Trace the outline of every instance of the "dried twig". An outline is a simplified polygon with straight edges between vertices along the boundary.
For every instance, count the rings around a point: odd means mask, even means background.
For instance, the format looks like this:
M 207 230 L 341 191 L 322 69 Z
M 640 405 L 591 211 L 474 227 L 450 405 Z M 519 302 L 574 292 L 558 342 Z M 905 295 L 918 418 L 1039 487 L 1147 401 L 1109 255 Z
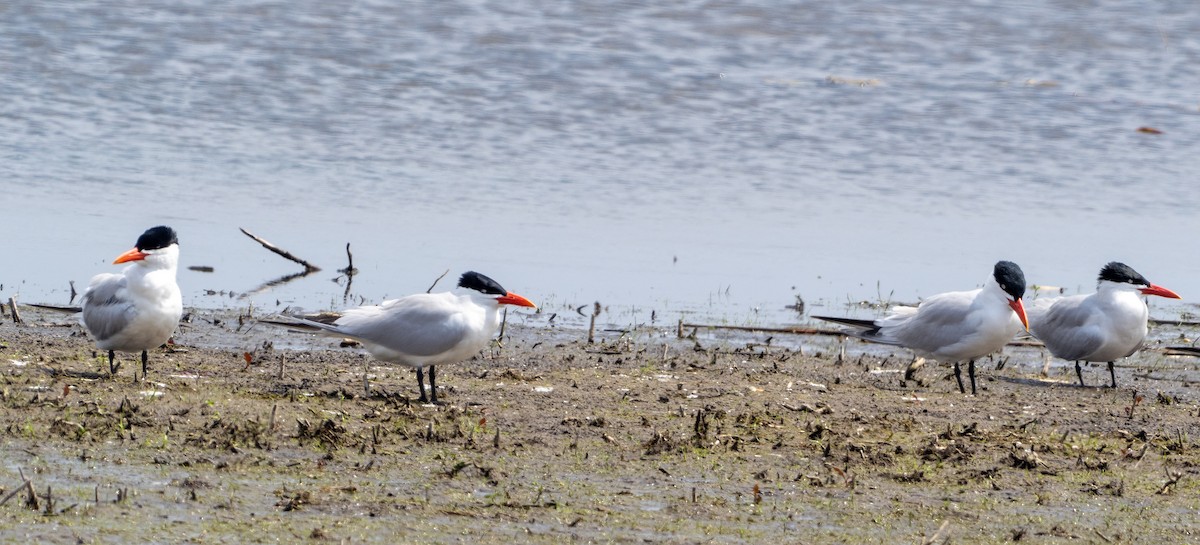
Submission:
M 701 329 L 711 329 L 769 333 L 778 333 L 804 335 L 850 336 L 846 331 L 840 330 L 805 327 L 785 327 L 781 328 L 731 325 L 685 323 L 680 321 L 677 327 L 677 336 L 682 339 L 684 328 Z M 1006 343 L 1010 346 L 1037 347 L 1045 346 L 1042 342 L 1030 340 L 1014 340 Z
M 1176 484 L 1181 480 L 1184 475 L 1183 471 L 1174 471 L 1168 467 L 1164 467 L 1165 472 L 1168 480 L 1155 494 L 1162 495 L 1170 494 L 1174 489 Z
M 694 328 L 730 330 L 738 331 L 797 334 L 802 335 L 815 335 L 846 336 L 845 331 L 803 327 L 794 327 L 778 328 L 724 325 L 710 324 L 702 324 L 682 323 L 678 324 L 678 331 L 682 332 L 684 328 Z
M 1132 394 L 1132 401 L 1130 406 L 1126 410 L 1129 419 L 1133 419 L 1135 407 L 1141 402 L 1143 398 L 1139 396 L 1137 390 L 1134 390 Z
M 343 296 L 343 303 L 348 302 L 350 298 L 350 293 L 352 288 L 353 278 L 357 273 L 357 269 L 353 265 L 353 257 L 350 248 L 350 243 L 348 242 L 346 246 L 346 252 L 348 260 L 348 266 L 345 268 L 338 271 L 346 275 L 346 284 Z
M 31 480 L 25 477 L 22 469 L 18 467 L 18 472 L 22 480 L 24 480 L 24 488 L 28 491 L 28 496 L 26 502 L 26 506 L 34 510 L 38 510 L 38 503 L 36 493 L 33 487 Z
M 942 524 L 940 528 L 930 537 L 922 541 L 922 545 L 931 545 L 937 541 L 942 533 L 947 527 L 949 523 L 949 520 L 945 520 Z
M 507 319 L 507 313 L 508 309 L 506 306 L 503 310 L 503 316 L 499 331 L 498 338 L 502 340 L 505 336 L 506 327 Z
M 449 273 L 449 268 L 439 276 L 435 280 L 427 290 L 426 293 L 430 293 L 440 280 L 444 277 Z
M 358 271 L 353 265 L 353 257 L 350 248 L 351 244 L 348 242 L 346 245 L 346 252 L 348 260 L 348 266 L 345 268 L 338 271 L 344 273 L 349 277 L 355 275 Z
M 23 490 L 30 486 L 31 482 L 30 480 L 26 479 L 22 484 L 15 488 L 11 491 L 2 499 L 0 499 L 0 507 L 7 503 L 10 499 Z
M 249 232 L 243 228 L 239 228 L 244 234 L 259 243 L 265 248 L 280 256 L 304 266 L 307 273 L 315 272 L 321 269 L 313 265 L 302 259 L 297 257 L 289 252 L 280 248 L 261 238 Z

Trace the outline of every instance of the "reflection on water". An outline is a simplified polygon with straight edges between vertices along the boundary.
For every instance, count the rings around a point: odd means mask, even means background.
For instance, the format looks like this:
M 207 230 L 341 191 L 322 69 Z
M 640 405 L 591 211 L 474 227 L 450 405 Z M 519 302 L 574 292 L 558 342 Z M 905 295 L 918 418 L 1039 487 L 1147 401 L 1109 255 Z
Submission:
M 1190 184 L 1200 164 L 1195 83 L 1200 62 L 1200 14 L 1190 2 L 1032 3 L 1014 6 L 947 3 L 684 2 L 675 4 L 483 2 L 317 4 L 311 2 L 34 4 L 0 7 L 0 94 L 0 156 L 5 213 L 0 215 L 9 256 L 0 284 L 26 301 L 65 302 L 68 284 L 111 269 L 104 257 L 128 247 L 145 227 L 166 222 L 180 231 L 183 265 L 212 266 L 212 275 L 181 270 L 186 305 L 217 306 L 237 303 L 205 296 L 206 290 L 247 292 L 256 305 L 340 306 L 348 295 L 327 271 L 257 291 L 252 286 L 290 273 L 291 266 L 247 242 L 235 229 L 243 226 L 331 271 L 341 267 L 347 242 L 357 249 L 353 293 L 369 301 L 422 291 L 441 270 L 478 270 L 545 304 L 568 306 L 599 300 L 649 314 L 706 313 L 750 321 L 793 321 L 785 307 L 801 295 L 810 310 L 891 291 L 902 300 L 979 285 L 997 259 L 1016 260 L 1033 282 L 1089 291 L 1099 265 L 1117 258 L 1185 295 L 1200 294 L 1200 256 L 1185 249 L 1200 195 Z

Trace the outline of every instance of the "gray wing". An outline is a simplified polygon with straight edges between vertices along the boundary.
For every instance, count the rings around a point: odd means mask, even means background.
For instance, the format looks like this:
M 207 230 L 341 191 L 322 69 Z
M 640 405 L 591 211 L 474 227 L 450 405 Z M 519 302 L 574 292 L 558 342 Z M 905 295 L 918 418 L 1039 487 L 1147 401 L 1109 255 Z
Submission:
M 930 297 L 914 309 L 910 307 L 900 307 L 891 315 L 879 322 L 881 335 L 896 340 L 902 345 L 919 351 L 934 352 L 960 343 L 976 334 L 979 325 L 972 312 L 972 302 L 978 293 L 978 290 L 965 292 L 949 292 Z
M 449 303 L 448 294 L 419 294 L 385 302 L 380 305 L 367 306 L 346 310 L 340 318 L 331 325 L 305 320 L 306 323 L 330 332 L 380 346 L 391 351 L 410 356 L 431 356 L 451 350 L 470 334 L 469 318 Z
M 124 330 L 136 315 L 137 311 L 133 304 L 123 297 L 127 281 L 122 274 L 101 274 L 93 277 L 81 300 L 82 308 L 82 322 L 91 334 L 99 341 L 103 342 Z
M 1104 344 L 1105 338 L 1102 329 L 1095 323 L 1091 312 L 1086 304 L 1087 300 L 1082 297 L 1064 297 L 1037 306 L 1037 312 L 1030 316 L 1030 331 L 1037 338 L 1056 356 L 1068 360 L 1077 360 L 1086 358 Z

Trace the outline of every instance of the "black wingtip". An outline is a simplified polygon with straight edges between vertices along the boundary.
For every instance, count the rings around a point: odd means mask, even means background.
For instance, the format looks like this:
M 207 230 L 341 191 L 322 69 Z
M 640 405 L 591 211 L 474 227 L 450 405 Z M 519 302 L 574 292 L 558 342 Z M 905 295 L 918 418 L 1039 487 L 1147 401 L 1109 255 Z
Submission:
M 872 329 L 876 328 L 874 320 L 866 320 L 840 317 L 820 316 L 812 316 L 812 318 L 848 326 L 866 329 Z
M 26 303 L 25 305 L 32 307 L 66 313 L 82 313 L 82 307 L 68 306 L 62 306 L 34 303 Z

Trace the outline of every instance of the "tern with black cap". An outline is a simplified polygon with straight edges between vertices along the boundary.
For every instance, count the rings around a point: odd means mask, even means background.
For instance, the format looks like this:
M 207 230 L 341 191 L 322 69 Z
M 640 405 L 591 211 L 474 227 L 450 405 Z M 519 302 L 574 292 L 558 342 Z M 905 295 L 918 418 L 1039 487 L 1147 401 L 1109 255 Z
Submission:
M 347 309 L 329 323 L 294 316 L 288 320 L 264 320 L 275 324 L 313 328 L 324 334 L 358 340 L 378 360 L 404 365 L 415 369 L 420 393 L 419 401 L 437 403 L 436 366 L 460 362 L 479 353 L 493 337 L 499 326 L 499 308 L 504 305 L 536 308 L 535 304 L 524 297 L 508 291 L 486 275 L 471 271 L 460 275 L 457 292 L 415 294 L 373 305 Z M 429 396 L 425 392 L 423 371 L 428 366 Z
M 1045 344 L 1048 350 L 1056 357 L 1075 362 L 1075 367 L 1080 385 L 1084 385 L 1081 362 L 1107 362 L 1112 388 L 1116 388 L 1115 360 L 1130 356 L 1142 347 L 1148 332 L 1148 308 L 1141 296 L 1148 295 L 1179 299 L 1179 295 L 1168 289 L 1153 284 L 1129 266 L 1119 262 L 1110 262 L 1100 270 L 1096 293 L 1060 297 L 1035 299 L 1030 307 L 1031 333 Z
M 906 347 L 918 355 L 944 362 L 952 362 L 960 391 L 966 393 L 961 375 L 960 361 L 967 360 L 972 394 L 976 394 L 975 359 L 999 350 L 1019 332 L 1030 327 L 1021 301 L 1026 289 L 1025 277 L 1019 266 L 1009 261 L 999 261 L 983 288 L 967 291 L 948 292 L 931 296 L 915 307 L 907 306 L 894 306 L 888 316 L 875 320 L 861 320 L 833 317 L 813 316 L 819 319 L 860 328 L 848 334 L 870 341 Z
M 82 323 L 95 339 L 98 347 L 108 351 L 110 373 L 115 374 L 121 364 L 115 362 L 115 351 L 141 353 L 143 379 L 148 371 L 148 350 L 166 343 L 174 333 L 182 316 L 181 292 L 176 281 L 179 253 L 178 237 L 175 231 L 166 225 L 147 229 L 137 240 L 135 247 L 116 258 L 112 264 L 130 263 L 120 274 L 104 273 L 93 276 L 82 298 Z

